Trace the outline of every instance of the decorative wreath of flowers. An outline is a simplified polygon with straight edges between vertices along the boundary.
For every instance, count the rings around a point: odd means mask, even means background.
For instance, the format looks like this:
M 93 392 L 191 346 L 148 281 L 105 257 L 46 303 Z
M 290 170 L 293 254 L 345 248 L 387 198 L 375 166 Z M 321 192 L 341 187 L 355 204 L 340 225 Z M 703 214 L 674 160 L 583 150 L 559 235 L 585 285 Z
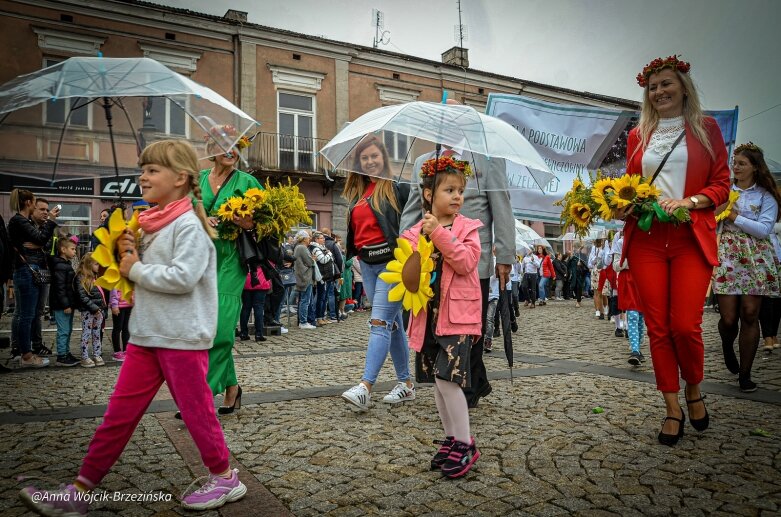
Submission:
M 438 158 L 432 158 L 424 162 L 421 168 L 420 177 L 422 178 L 435 176 L 439 172 L 461 173 L 468 179 L 473 173 L 472 169 L 468 161 L 455 159 L 450 156 L 441 156 Z
M 209 129 L 209 132 L 204 137 L 204 141 L 208 142 L 211 141 L 220 141 L 225 142 L 234 139 L 238 134 L 238 132 L 234 126 L 229 124 L 224 125 L 216 125 Z M 234 145 L 240 150 L 247 148 L 252 145 L 252 140 L 246 136 L 243 136 L 238 139 Z
M 643 68 L 642 72 L 637 74 L 636 79 L 639 86 L 643 87 L 647 86 L 650 75 L 658 72 L 666 68 L 677 70 L 682 73 L 688 73 L 691 67 L 690 63 L 678 59 L 678 57 L 674 55 L 666 58 L 665 59 L 659 58 L 654 59 Z
M 403 238 L 397 238 L 397 246 L 394 250 L 395 260 L 389 262 L 386 267 L 386 271 L 378 276 L 388 284 L 396 284 L 388 293 L 388 301 L 402 301 L 402 306 L 417 316 L 421 310 L 426 311 L 428 303 L 433 296 L 433 291 L 430 286 L 434 263 L 431 257 L 435 247 L 432 242 L 426 240 L 423 234 L 419 235 L 417 250 L 413 250 L 410 242 Z
M 740 152 L 746 151 L 763 152 L 761 148 L 752 142 L 750 141 L 740 145 L 735 148 L 734 154 L 742 153 Z
M 116 244 L 126 229 L 130 229 L 135 235 L 138 242 L 138 232 L 140 227 L 138 223 L 138 211 L 134 211 L 130 221 L 125 221 L 121 209 L 117 208 L 112 213 L 109 218 L 107 227 L 100 227 L 93 233 L 99 242 L 92 255 L 99 265 L 107 269 L 95 282 L 99 286 L 111 290 L 116 289 L 120 291 L 123 299 L 128 302 L 132 302 L 133 283 L 119 274 L 119 266 L 116 253 Z

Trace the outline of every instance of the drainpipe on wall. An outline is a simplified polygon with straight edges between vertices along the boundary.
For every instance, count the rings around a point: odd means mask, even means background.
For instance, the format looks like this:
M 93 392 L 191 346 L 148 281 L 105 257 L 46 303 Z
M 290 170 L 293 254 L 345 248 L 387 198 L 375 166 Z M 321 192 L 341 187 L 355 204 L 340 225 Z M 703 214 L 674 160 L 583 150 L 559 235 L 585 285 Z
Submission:
M 239 41 L 241 27 L 237 27 L 237 32 L 232 36 L 233 42 L 233 96 L 233 103 L 238 106 L 241 106 L 240 91 L 241 93 L 240 84 L 240 69 L 241 61 Z

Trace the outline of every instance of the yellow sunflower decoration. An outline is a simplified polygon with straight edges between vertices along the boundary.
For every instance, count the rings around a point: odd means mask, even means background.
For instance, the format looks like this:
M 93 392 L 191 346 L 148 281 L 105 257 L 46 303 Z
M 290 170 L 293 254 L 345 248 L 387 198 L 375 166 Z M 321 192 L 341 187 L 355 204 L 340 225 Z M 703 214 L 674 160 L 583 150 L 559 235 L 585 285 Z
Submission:
M 134 211 L 133 215 L 129 221 L 125 221 L 121 209 L 117 208 L 112 213 L 108 221 L 108 228 L 100 227 L 93 233 L 100 243 L 95 249 L 92 256 L 102 267 L 106 268 L 104 272 L 95 282 L 98 286 L 111 290 L 116 289 L 120 291 L 123 299 L 128 302 L 132 302 L 132 293 L 133 289 L 132 282 L 120 275 L 116 253 L 116 242 L 126 229 L 130 229 L 138 239 L 139 224 L 137 219 L 138 213 Z
M 606 198 L 608 192 L 613 190 L 613 179 L 610 177 L 604 177 L 594 182 L 592 189 L 592 196 L 597 197 Z
M 413 251 L 411 244 L 405 239 L 401 238 L 397 239 L 397 247 L 394 251 L 395 260 L 388 263 L 385 271 L 378 276 L 388 284 L 397 284 L 389 291 L 388 296 L 389 301 L 401 301 L 404 308 L 411 311 L 416 316 L 421 310 L 426 311 L 427 304 L 433 296 L 433 292 L 430 286 L 431 274 L 434 269 L 434 263 L 431 255 L 434 249 L 433 243 L 429 241 L 421 234 L 418 241 L 417 250 Z
M 715 218 L 716 222 L 720 222 L 728 217 L 732 211 L 733 208 L 740 196 L 739 192 L 731 189 L 727 205 L 723 211 L 718 214 Z

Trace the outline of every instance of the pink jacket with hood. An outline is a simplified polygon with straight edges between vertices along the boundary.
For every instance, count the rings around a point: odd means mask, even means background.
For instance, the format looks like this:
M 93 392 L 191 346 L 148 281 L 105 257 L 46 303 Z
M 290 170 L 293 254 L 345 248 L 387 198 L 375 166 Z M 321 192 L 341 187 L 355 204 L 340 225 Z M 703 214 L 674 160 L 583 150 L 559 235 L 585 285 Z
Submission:
M 481 252 L 481 247 L 478 229 L 484 225 L 481 221 L 467 218 L 459 214 L 455 217 L 450 231 L 439 225 L 429 237 L 444 258 L 440 288 L 440 304 L 436 330 L 438 336 L 458 335 L 469 335 L 480 337 L 482 330 L 482 312 L 481 289 L 478 268 Z M 425 332 L 427 313 L 422 311 L 416 316 L 411 314 L 407 331 L 410 348 L 418 352 L 422 350 Z M 418 239 L 421 231 L 422 221 L 403 233 L 401 237 L 406 239 L 411 243 L 413 250 L 417 248 Z

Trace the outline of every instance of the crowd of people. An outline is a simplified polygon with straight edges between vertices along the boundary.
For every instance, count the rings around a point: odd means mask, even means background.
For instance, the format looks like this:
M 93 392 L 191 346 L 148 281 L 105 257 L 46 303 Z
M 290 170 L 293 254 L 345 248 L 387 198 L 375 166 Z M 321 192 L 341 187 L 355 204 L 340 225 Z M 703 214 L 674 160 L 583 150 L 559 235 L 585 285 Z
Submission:
M 342 196 L 348 201 L 345 242 L 326 227 L 319 231 L 298 230 L 256 268 L 247 268 L 232 240 L 218 237 L 216 210 L 226 199 L 262 187 L 252 175 L 238 170 L 238 150 L 214 150 L 212 167 L 200 172 L 194 150 L 186 140 L 159 141 L 145 148 L 140 157 L 142 198 L 154 206 L 139 213 L 140 237 L 125 232 L 117 243 L 120 274 L 134 283 L 134 299 L 128 300 L 95 285 L 99 269 L 88 252 L 74 269 L 75 249 L 70 238 L 57 232 L 58 207 L 49 209 L 29 191 L 14 190 L 4 260 L 12 260 L 16 307 L 13 330 L 23 368 L 49 365 L 35 331 L 49 282 L 58 331 L 56 361 L 64 366 L 103 364 L 100 333 L 109 309 L 114 317 L 114 359 L 124 361 L 105 414 L 74 482 L 57 492 L 23 488 L 21 497 L 34 511 L 86 513 L 86 503 L 74 495 L 95 488 L 117 460 L 161 384 L 165 381 L 210 474 L 208 482 L 182 500 L 187 509 L 212 509 L 242 498 L 247 489 L 229 464 L 229 455 L 217 416 L 240 411 L 242 391 L 231 354 L 236 340 L 250 339 L 249 316 L 255 312 L 255 341 L 265 341 L 267 325 L 279 326 L 282 310 L 297 316 L 299 329 L 310 331 L 343 320 L 350 311 L 369 309 L 365 364 L 359 382 L 341 395 L 350 408 L 362 412 L 370 407 L 379 372 L 390 353 L 397 382 L 381 401 L 392 405 L 416 400 L 416 383 L 431 383 L 442 430 L 429 467 L 449 478 L 466 476 L 480 456 L 467 411 L 492 392 L 483 360 L 498 332 L 497 318 L 508 316 L 502 327 L 517 330 L 521 302 L 530 309 L 573 298 L 577 308 L 591 292 L 596 318 L 612 322 L 615 336 L 629 340 L 629 364 L 636 366 L 646 361 L 640 346 L 647 331 L 655 378 L 667 411 L 657 441 L 672 447 L 682 438 L 686 419 L 679 398 L 681 376 L 690 425 L 702 433 L 711 423 L 700 387 L 704 375 L 703 308 L 711 280 L 721 314 L 719 328 L 726 367 L 736 375 L 742 392 L 757 389 L 750 376 L 762 329 L 765 350 L 776 348 L 781 308 L 778 241 L 773 231 L 781 198 L 759 148 L 749 143 L 736 148 L 731 188 L 726 148 L 715 120 L 704 116 L 687 66 L 672 58 L 652 61 L 637 78 L 644 90 L 640 124 L 628 134 L 627 173 L 649 177 L 661 191 L 659 208 L 669 214 L 683 207 L 691 213 L 690 224 L 653 223 L 652 232 L 640 229 L 629 208 L 615 214 L 625 221 L 623 230 L 555 257 L 542 245 L 518 257 L 504 161 L 441 146 L 414 161 L 419 182 L 411 185 L 388 180 L 391 161 L 382 140 L 370 134 L 357 145 Z M 82 312 L 81 359 L 71 356 L 68 343 L 75 309 Z M 421 289 L 432 294 L 425 311 L 405 311 L 400 291 L 419 296 Z M 715 214 L 725 206 L 731 189 L 741 194 L 717 233 Z M 392 264 L 398 238 L 412 251 L 402 268 Z M 422 241 L 432 248 L 433 266 L 413 263 L 426 251 L 417 249 Z M 246 232 L 253 232 L 252 216 L 233 215 L 233 223 Z M 481 189 L 468 188 L 474 168 L 481 172 Z M 388 272 L 399 274 L 400 284 L 386 282 Z M 224 404 L 215 410 L 213 399 L 222 393 Z M 509 310 L 496 310 L 501 299 L 508 300 Z M 734 339 L 739 340 L 739 359 L 734 352 Z

